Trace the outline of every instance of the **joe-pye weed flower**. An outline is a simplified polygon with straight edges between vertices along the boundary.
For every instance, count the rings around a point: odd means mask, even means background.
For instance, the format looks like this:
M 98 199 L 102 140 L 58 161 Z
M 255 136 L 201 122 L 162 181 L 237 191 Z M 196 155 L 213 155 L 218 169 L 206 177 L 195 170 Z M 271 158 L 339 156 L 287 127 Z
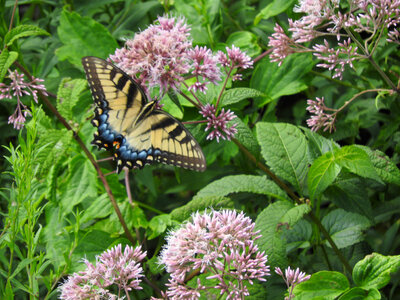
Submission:
M 249 295 L 247 284 L 252 284 L 255 279 L 265 281 L 265 277 L 270 275 L 267 264 L 267 256 L 264 252 L 260 252 L 254 241 L 260 238 L 259 232 L 254 231 L 255 224 L 250 218 L 245 216 L 243 212 L 239 213 L 229 210 L 217 211 L 213 210 L 209 213 L 198 213 L 193 214 L 190 221 L 184 224 L 177 230 L 169 233 L 166 244 L 163 249 L 160 256 L 160 264 L 164 266 L 170 276 L 166 295 L 172 299 L 198 299 L 201 294 L 213 289 L 217 289 L 221 295 L 225 294 L 228 299 L 240 299 L 245 296 Z M 194 272 L 206 275 L 206 282 L 196 280 L 190 284 L 185 281 L 188 275 Z

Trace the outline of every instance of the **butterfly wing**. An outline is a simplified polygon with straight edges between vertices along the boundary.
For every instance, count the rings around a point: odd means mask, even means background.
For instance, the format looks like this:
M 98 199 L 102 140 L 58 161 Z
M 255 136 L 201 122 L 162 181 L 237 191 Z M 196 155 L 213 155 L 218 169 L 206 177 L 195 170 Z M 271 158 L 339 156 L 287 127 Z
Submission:
M 126 142 L 131 148 L 142 149 L 148 149 L 145 164 L 149 164 L 154 161 L 198 171 L 204 171 L 206 168 L 206 163 L 204 155 L 198 143 L 187 129 L 180 122 L 164 111 L 158 110 L 152 110 L 130 133 L 126 135 Z M 117 165 L 128 165 L 132 162 L 132 158 L 136 158 L 136 154 L 129 159 L 129 147 L 126 148 L 122 147 L 116 151 L 121 160 Z M 144 133 L 150 132 L 150 136 Z M 147 148 L 150 142 L 151 148 Z M 144 158 L 145 153 L 141 154 Z
M 123 167 L 135 168 L 142 168 L 147 164 L 158 162 L 200 171 L 204 171 L 206 167 L 206 161 L 199 145 L 187 129 L 178 121 L 164 111 L 154 109 L 155 101 L 146 103 L 146 98 L 140 86 L 124 72 L 107 61 L 94 57 L 84 57 L 82 61 L 94 100 L 97 106 L 92 124 L 98 128 L 93 143 L 99 147 L 110 150 L 116 148 L 115 155 L 117 162 L 117 172 L 121 171 Z
M 98 128 L 93 143 L 99 147 L 109 150 L 122 141 L 124 132 L 133 126 L 139 114 L 146 103 L 146 98 L 140 86 L 121 70 L 112 64 L 102 59 L 95 57 L 83 57 L 82 62 L 96 107 L 95 114 L 92 124 Z

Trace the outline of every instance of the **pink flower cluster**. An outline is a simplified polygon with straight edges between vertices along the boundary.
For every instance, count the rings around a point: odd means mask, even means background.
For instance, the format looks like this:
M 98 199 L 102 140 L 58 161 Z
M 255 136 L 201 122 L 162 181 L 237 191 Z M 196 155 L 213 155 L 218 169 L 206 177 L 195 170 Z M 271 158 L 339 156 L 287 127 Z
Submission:
M 370 49 L 375 49 L 383 30 L 388 29 L 388 42 L 398 42 L 398 32 L 396 28 L 400 21 L 400 1 L 380 0 L 355 0 L 349 1 L 350 6 L 347 12 L 343 12 L 339 6 L 339 0 L 301 0 L 298 6 L 294 7 L 294 12 L 306 14 L 296 21 L 289 19 L 288 31 L 292 33 L 290 38 L 279 25 L 275 25 L 275 32 L 269 39 L 269 45 L 272 49 L 270 56 L 271 60 L 281 63 L 289 54 L 297 52 L 312 52 L 321 62 L 318 66 L 334 71 L 332 78 L 337 77 L 341 79 L 343 75 L 345 65 L 353 67 L 352 62 L 355 60 L 364 59 L 371 54 Z M 301 45 L 319 37 L 325 37 L 336 36 L 338 43 L 324 39 L 322 44 L 314 44 L 311 48 Z M 361 41 L 354 41 L 355 37 L 348 33 L 352 31 L 366 33 L 370 36 Z M 363 44 L 362 50 L 353 43 Z
M 225 112 L 223 108 L 218 116 L 216 113 L 216 109 L 214 105 L 207 104 L 201 108 L 200 114 L 205 118 L 206 118 L 208 122 L 205 131 L 209 131 L 212 127 L 213 129 L 208 135 L 206 139 L 208 140 L 212 140 L 215 138 L 218 143 L 220 138 L 230 140 L 237 132 L 236 128 L 237 124 L 233 124 L 233 125 L 227 128 L 227 123 L 237 117 L 235 114 L 229 110 Z M 225 138 L 224 133 L 226 136 Z
M 8 122 L 10 124 L 12 123 L 15 129 L 21 129 L 24 125 L 26 119 L 24 118 L 31 114 L 30 113 L 26 105 L 23 104 L 20 98 L 25 95 L 32 95 L 35 102 L 38 103 L 38 96 L 37 94 L 39 90 L 45 95 L 47 95 L 45 86 L 39 83 L 44 81 L 43 79 L 35 78 L 33 77 L 32 81 L 28 82 L 24 82 L 24 74 L 20 74 L 17 70 L 13 71 L 9 71 L 8 77 L 11 81 L 10 84 L 0 83 L 0 100 L 5 98 L 10 99 L 16 96 L 17 98 L 17 106 L 14 113 L 9 117 Z
M 275 31 L 269 39 L 269 45 L 271 49 L 270 59 L 281 64 L 286 57 L 293 53 L 311 52 L 320 62 L 317 66 L 333 71 L 332 78 L 342 78 L 346 65 L 354 69 L 353 62 L 358 60 L 372 57 L 376 49 L 381 43 L 382 38 L 386 36 L 386 41 L 400 44 L 400 34 L 397 28 L 400 23 L 400 0 L 354 0 L 348 1 L 348 9 L 344 11 L 339 0 L 300 0 L 298 5 L 293 8 L 295 12 L 305 14 L 299 19 L 294 21 L 289 19 L 289 30 L 291 37 L 276 23 Z M 308 100 L 308 111 L 314 115 L 306 123 L 315 131 L 321 128 L 331 131 L 335 129 L 336 113 L 329 114 L 325 110 L 333 110 L 326 107 L 322 97 L 315 100 Z M 361 33 L 365 36 L 362 40 L 358 38 L 353 32 Z M 315 38 L 324 42 L 312 43 Z
M 159 17 L 155 23 L 126 42 L 125 47 L 117 50 L 110 58 L 114 63 L 141 84 L 149 98 L 151 98 L 151 89 L 158 88 L 160 99 L 170 88 L 182 94 L 181 87 L 185 86 L 194 98 L 189 100 L 201 110 L 201 114 L 206 118 L 208 124 L 206 131 L 213 127 L 213 131 L 208 135 L 208 139 L 221 138 L 225 139 L 222 133 L 226 133 L 226 138 L 230 139 L 237 131 L 234 126 L 227 128 L 226 123 L 235 117 L 233 113 L 222 110 L 219 116 L 215 116 L 218 109 L 218 102 L 215 106 L 204 106 L 196 96 L 196 92 L 206 93 L 209 83 L 216 84 L 222 79 L 222 68 L 226 74 L 224 88 L 228 79 L 232 78 L 233 81 L 242 79 L 241 75 L 234 70 L 251 68 L 254 64 L 250 57 L 234 46 L 226 48 L 226 53 L 220 51 L 215 55 L 206 47 L 193 47 L 190 39 L 190 29 L 183 18 L 165 17 Z M 196 78 L 190 85 L 184 80 Z
M 335 128 L 334 123 L 335 125 L 336 116 L 333 112 L 333 114 L 326 113 L 327 108 L 324 103 L 324 97 L 320 98 L 317 97 L 316 100 L 310 100 L 312 99 L 307 100 L 308 107 L 306 108 L 311 114 L 315 114 L 311 118 L 307 120 L 307 124 L 311 129 L 313 131 L 317 131 L 322 128 L 324 128 L 324 131 L 329 130 L 331 133 Z
M 295 295 L 293 295 L 293 290 L 295 286 L 302 282 L 306 281 L 310 279 L 311 275 L 306 275 L 306 273 L 300 271 L 299 267 L 295 270 L 291 270 L 290 266 L 286 269 L 285 270 L 285 274 L 283 274 L 282 270 L 278 267 L 275 268 L 275 272 L 283 278 L 287 286 L 289 292 L 289 296 L 284 298 L 286 299 L 284 300 L 289 300 L 294 299 Z
M 252 284 L 254 279 L 265 281 L 264 277 L 270 275 L 269 268 L 266 264 L 267 258 L 264 252 L 259 252 L 258 248 L 254 241 L 261 237 L 254 230 L 255 224 L 241 212 L 222 210 L 204 214 L 196 213 L 192 215 L 192 221 L 182 225 L 178 230 L 171 232 L 167 238 L 167 245 L 163 248 L 160 258 L 160 264 L 165 265 L 166 271 L 171 274 L 166 295 L 172 299 L 199 299 L 202 293 L 210 289 L 219 289 L 221 295 L 225 294 L 228 299 L 241 299 L 249 294 L 246 283 Z M 185 282 L 186 276 L 196 270 L 207 275 L 206 280 L 210 280 L 210 286 L 198 279 L 190 284 Z M 215 279 L 219 282 L 215 285 Z
M 91 264 L 88 260 L 84 259 L 86 265 L 86 269 L 69 277 L 65 283 L 60 288 L 61 294 L 60 299 L 72 300 L 81 299 L 120 299 L 109 290 L 111 286 L 117 286 L 120 294 L 123 290 L 126 294 L 133 289 L 142 289 L 139 285 L 143 276 L 142 272 L 142 268 L 139 263 L 146 256 L 146 252 L 142 252 L 141 247 L 134 248 L 127 245 L 123 253 L 120 244 L 101 254 L 96 261 L 96 265 Z

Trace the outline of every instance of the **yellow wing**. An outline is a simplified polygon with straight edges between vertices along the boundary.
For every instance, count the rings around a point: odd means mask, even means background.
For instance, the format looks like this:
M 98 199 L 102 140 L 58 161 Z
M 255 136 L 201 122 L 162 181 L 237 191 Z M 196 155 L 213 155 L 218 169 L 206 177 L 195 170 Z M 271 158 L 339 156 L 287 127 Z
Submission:
M 156 103 L 154 101 L 147 103 L 145 95 L 141 87 L 124 72 L 107 61 L 94 57 L 84 57 L 82 61 L 92 93 L 93 98 L 97 106 L 92 124 L 98 128 L 92 143 L 101 148 L 111 149 L 116 148 L 115 155 L 117 162 L 117 171 L 120 172 L 124 166 L 131 168 L 142 168 L 147 164 L 159 162 L 199 171 L 204 171 L 206 167 L 205 158 L 198 143 L 184 126 L 170 115 L 163 111 L 154 109 Z

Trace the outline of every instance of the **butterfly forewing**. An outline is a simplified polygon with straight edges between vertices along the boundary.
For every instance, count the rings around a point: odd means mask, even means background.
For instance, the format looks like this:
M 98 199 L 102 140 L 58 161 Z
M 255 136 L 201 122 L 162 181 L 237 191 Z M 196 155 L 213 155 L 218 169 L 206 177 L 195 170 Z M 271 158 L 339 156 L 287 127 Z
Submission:
M 144 92 L 136 82 L 127 74 L 112 64 L 102 59 L 94 57 L 84 57 L 82 61 L 94 100 L 97 106 L 92 124 L 97 127 L 93 144 L 108 150 L 116 148 L 115 155 L 117 162 L 117 171 L 120 172 L 124 166 L 131 168 L 142 168 L 147 164 L 159 162 L 204 172 L 206 166 L 205 159 L 200 147 L 188 130 L 178 121 L 163 111 L 154 109 L 155 102 L 147 103 Z

